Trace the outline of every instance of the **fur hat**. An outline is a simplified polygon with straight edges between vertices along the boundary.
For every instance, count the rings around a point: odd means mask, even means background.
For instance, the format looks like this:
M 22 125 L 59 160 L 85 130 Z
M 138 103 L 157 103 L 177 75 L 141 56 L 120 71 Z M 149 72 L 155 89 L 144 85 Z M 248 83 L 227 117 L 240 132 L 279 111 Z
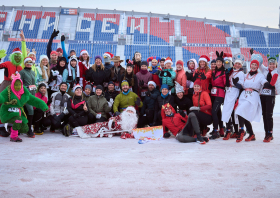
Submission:
M 184 87 L 180 85 L 176 80 L 175 82 L 175 86 L 176 94 L 179 93 L 183 92 L 184 94 Z

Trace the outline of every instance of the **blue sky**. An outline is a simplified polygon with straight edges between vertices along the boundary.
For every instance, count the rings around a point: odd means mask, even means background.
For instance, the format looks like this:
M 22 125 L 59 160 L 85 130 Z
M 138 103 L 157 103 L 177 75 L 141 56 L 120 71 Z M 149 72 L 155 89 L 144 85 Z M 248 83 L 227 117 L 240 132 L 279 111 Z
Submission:
M 63 6 L 61 7 L 86 8 L 113 9 L 128 11 L 134 10 L 135 11 L 165 14 L 169 13 L 173 15 L 178 15 L 202 18 L 206 17 L 207 19 L 223 20 L 240 23 L 245 23 L 247 24 L 274 28 L 278 28 L 279 20 L 279 12 L 280 0 L 237 0 L 233 1 L 217 0 L 213 1 L 209 0 L 140 0 L 136 1 L 132 0 L 120 0 L 122 1 L 112 0 L 101 1 L 91 0 L 74 1 L 64 0 L 49 0 L 45 1 L 31 0 L 26 1 L 18 0 L 5 2 L 5 6 L 20 6 L 24 4 L 26 6 L 35 6 L 56 7 Z

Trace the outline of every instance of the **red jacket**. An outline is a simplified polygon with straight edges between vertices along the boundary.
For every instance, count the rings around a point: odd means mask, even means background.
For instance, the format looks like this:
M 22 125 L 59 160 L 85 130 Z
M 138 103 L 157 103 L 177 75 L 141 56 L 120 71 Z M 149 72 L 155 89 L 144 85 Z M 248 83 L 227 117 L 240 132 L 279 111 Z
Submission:
M 172 106 L 170 106 L 174 115 L 173 117 L 167 117 L 164 111 L 164 109 L 161 110 L 162 121 L 163 127 L 163 132 L 166 133 L 169 131 L 166 129 L 169 129 L 175 137 L 180 131 L 182 131 L 185 126 L 187 122 L 188 116 L 182 117 L 178 112 L 177 114 Z
M 42 95 L 41 93 L 37 92 L 36 94 L 35 92 L 35 97 L 36 97 L 42 100 L 47 104 L 48 100 L 48 98 L 47 97 Z M 50 104 L 48 106 L 50 109 Z M 37 109 L 35 107 L 32 108 Z
M 11 75 L 16 73 L 17 70 L 18 72 L 22 70 L 22 69 L 21 65 L 17 66 L 13 65 L 10 61 L 7 61 L 1 64 L 0 65 L 0 69 L 5 69 L 4 76 L 4 80 L 8 81 L 12 81 L 11 76 Z
M 198 106 L 198 99 L 199 101 L 200 107 L 200 111 L 210 115 L 212 115 L 211 110 L 212 112 L 212 104 L 211 99 L 209 95 L 206 91 L 202 91 L 201 93 L 200 100 L 199 99 L 199 94 L 198 92 L 194 93 L 192 98 L 193 102 L 193 106 L 199 107 Z
M 217 71 L 217 73 L 212 73 L 211 83 L 212 85 L 211 96 L 222 97 L 224 98 L 225 96 L 225 89 L 224 91 L 226 84 L 226 76 L 224 71 L 222 75 L 222 71 Z
M 86 71 L 88 70 L 86 66 L 80 61 L 79 61 L 78 65 L 79 63 L 80 77 L 81 78 L 83 78 L 83 90 L 86 84 L 85 75 L 86 75 Z
M 187 81 L 187 77 L 185 73 L 184 69 L 180 70 L 176 70 L 176 74 L 175 81 L 177 81 L 182 87 L 183 85 L 184 90 L 184 94 L 186 95 L 188 94 Z
M 199 72 L 197 68 L 193 74 L 194 77 L 197 72 L 199 74 L 204 73 L 204 75 L 207 77 L 205 78 L 207 79 L 203 80 L 198 77 L 197 79 L 201 81 L 202 91 L 207 91 L 205 92 L 210 93 L 210 90 L 207 88 L 209 88 L 209 84 L 211 79 L 212 73 L 211 69 L 210 68 L 206 74 L 205 71 L 205 69 L 200 69 L 200 70 Z

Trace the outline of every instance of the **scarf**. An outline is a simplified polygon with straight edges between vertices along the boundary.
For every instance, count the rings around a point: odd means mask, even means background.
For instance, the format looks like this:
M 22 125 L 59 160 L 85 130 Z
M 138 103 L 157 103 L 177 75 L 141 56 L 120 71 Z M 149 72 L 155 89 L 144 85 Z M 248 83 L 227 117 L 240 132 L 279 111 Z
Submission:
M 124 92 L 121 92 L 125 95 L 128 95 L 129 91 L 130 92 L 129 88 L 127 92 L 122 91 Z
M 161 92 L 161 97 L 165 99 L 169 94 L 163 95 Z
M 144 70 L 140 69 L 141 74 L 145 75 L 146 74 L 148 73 L 148 70 Z
M 174 114 L 172 113 L 169 115 L 165 115 L 168 117 L 174 117 Z
M 254 71 L 250 71 L 249 74 L 252 76 L 258 73 L 257 69 L 256 71 L 252 72 Z

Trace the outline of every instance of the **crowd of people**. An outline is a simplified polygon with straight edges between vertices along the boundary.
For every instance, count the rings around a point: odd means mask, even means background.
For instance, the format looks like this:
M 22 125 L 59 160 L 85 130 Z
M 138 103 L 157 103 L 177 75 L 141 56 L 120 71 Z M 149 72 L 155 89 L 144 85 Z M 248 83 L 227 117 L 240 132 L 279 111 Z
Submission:
M 168 138 L 173 134 L 179 142 L 196 142 L 204 144 L 210 140 L 206 135 L 209 131 L 213 140 L 222 137 L 224 141 L 234 137 L 240 143 L 248 132 L 249 136 L 244 141 L 252 141 L 256 140 L 252 126 L 253 121 L 259 122 L 263 115 L 264 129 L 264 142 L 270 142 L 273 138 L 273 113 L 276 95 L 280 92 L 279 70 L 276 57 L 268 57 L 268 65 L 263 65 L 263 59 L 251 49 L 250 71 L 245 74 L 242 67 L 245 59 L 242 54 L 233 55 L 222 52 L 216 52 L 217 58 L 211 61 L 207 55 L 202 55 L 198 62 L 194 59 L 190 59 L 185 68 L 182 60 L 177 60 L 174 71 L 172 59 L 154 56 L 142 61 L 141 53 L 135 52 L 132 60 L 126 59 L 126 68 L 120 65 L 123 61 L 119 56 L 115 56 L 109 52 L 103 53 L 103 58 L 99 55 L 94 56 L 94 64 L 90 65 L 90 55 L 85 49 L 79 53 L 74 50 L 67 54 L 64 43 L 65 37 L 61 36 L 61 48 L 52 51 L 52 40 L 58 36 L 59 31 L 54 30 L 47 46 L 46 55 L 41 55 L 39 64 L 35 64 L 36 58 L 36 51 L 26 49 L 26 44 L 23 32 L 20 33 L 22 47 L 14 49 L 10 56 L 10 61 L 0 64 L 0 69 L 4 69 L 4 79 L 0 87 L 0 136 L 5 137 L 10 137 L 10 141 L 17 142 L 23 141 L 17 134 L 26 133 L 28 137 L 33 138 L 37 135 L 42 135 L 50 126 L 50 133 L 58 130 L 67 137 L 73 135 L 83 138 L 92 137 L 98 137 L 100 130 L 115 131 L 123 131 L 119 136 L 124 139 L 133 137 L 132 129 L 156 126 L 162 125 L 164 138 Z M 5 57 L 5 51 L 0 50 L 0 58 Z M 209 125 L 214 125 L 211 133 Z

